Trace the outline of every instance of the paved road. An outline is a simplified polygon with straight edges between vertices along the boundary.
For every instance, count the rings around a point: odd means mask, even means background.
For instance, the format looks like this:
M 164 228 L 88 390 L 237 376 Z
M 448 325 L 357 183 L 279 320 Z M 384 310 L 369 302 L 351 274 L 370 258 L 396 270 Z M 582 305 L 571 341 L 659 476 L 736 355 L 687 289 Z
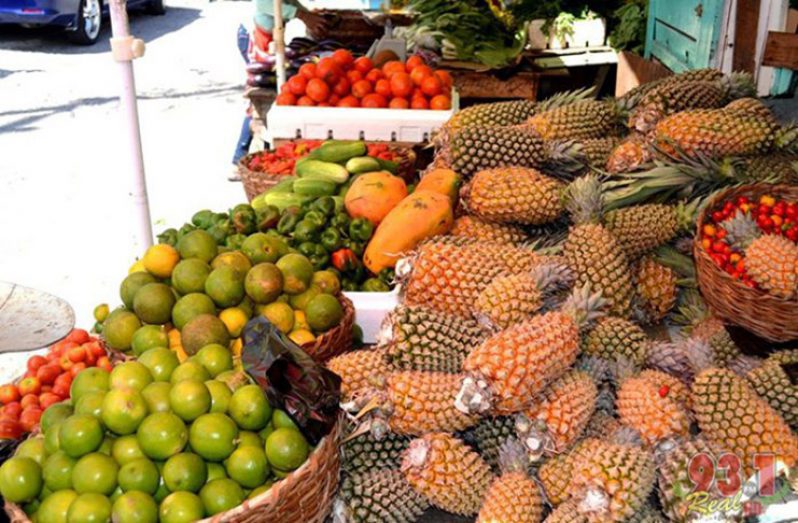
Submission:
M 111 60 L 108 42 L 110 29 L 106 27 L 102 42 L 92 47 L 74 47 L 56 31 L 12 29 L 0 31 L 0 278 L 48 290 L 69 300 L 76 309 L 79 325 L 90 327 L 91 308 L 98 302 L 119 303 L 117 288 L 129 265 L 142 253 L 132 242 L 134 210 L 126 184 L 126 144 L 116 98 L 120 87 L 117 65 Z M 241 185 L 227 182 L 230 158 L 246 104 L 242 97 L 243 66 L 235 44 L 236 28 L 250 16 L 251 2 L 205 2 L 194 0 L 169 0 L 166 16 L 157 17 L 131 12 L 131 32 L 147 41 L 147 55 L 135 63 L 144 151 L 154 230 L 184 223 L 194 211 L 206 207 L 223 210 L 245 199 Z

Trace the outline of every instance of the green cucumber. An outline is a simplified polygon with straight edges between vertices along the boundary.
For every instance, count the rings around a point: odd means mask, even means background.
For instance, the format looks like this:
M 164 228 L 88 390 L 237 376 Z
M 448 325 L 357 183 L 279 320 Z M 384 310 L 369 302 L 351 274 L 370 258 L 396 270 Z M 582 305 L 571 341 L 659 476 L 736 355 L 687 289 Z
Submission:
M 318 160 L 336 163 L 344 163 L 351 158 L 365 155 L 367 150 L 366 143 L 359 141 L 328 141 L 311 153 L 312 158 Z
M 399 165 L 395 162 L 388 160 L 377 158 L 377 162 L 378 161 L 382 170 L 386 170 L 395 175 L 398 170 Z
M 337 188 L 337 184 L 333 182 L 325 180 L 309 178 L 301 178 L 294 182 L 294 190 L 297 194 L 315 197 L 327 196 L 331 196 L 335 194 Z
M 270 205 L 278 208 L 281 212 L 287 208 L 295 206 L 300 208 L 304 203 L 314 200 L 313 196 L 299 194 L 286 192 L 268 192 L 263 195 L 263 206 Z
M 381 169 L 381 163 L 375 158 L 367 156 L 363 156 L 361 157 L 357 157 L 351 158 L 346 162 L 345 167 L 348 172 L 355 174 L 377 171 Z
M 273 193 L 288 193 L 293 192 L 293 184 L 297 177 L 293 176 L 289 176 L 284 178 L 277 183 L 268 190 L 268 192 Z
M 326 180 L 337 184 L 344 183 L 349 179 L 349 172 L 342 166 L 334 163 L 316 160 L 307 160 L 296 166 L 296 172 L 300 179 L 305 178 L 311 178 Z

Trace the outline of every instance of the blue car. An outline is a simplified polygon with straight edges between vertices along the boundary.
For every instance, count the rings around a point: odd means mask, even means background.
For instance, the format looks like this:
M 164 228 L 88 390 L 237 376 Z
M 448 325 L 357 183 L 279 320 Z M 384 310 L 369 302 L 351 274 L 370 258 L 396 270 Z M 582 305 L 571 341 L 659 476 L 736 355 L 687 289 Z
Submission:
M 18 24 L 28 26 L 55 26 L 64 28 L 72 42 L 82 45 L 92 45 L 98 40 L 101 29 L 107 18 L 109 11 L 108 0 L 0 0 L 0 24 Z M 127 0 L 128 7 L 145 7 L 150 13 L 159 15 L 165 13 L 165 8 L 162 0 Z

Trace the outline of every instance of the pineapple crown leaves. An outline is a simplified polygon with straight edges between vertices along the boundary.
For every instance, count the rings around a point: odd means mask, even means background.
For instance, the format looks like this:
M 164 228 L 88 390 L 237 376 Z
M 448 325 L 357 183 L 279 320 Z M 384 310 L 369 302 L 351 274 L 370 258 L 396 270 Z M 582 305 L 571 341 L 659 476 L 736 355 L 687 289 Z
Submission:
M 582 143 L 576 140 L 552 140 L 546 142 L 544 145 L 546 152 L 546 163 L 543 167 L 546 173 L 558 179 L 571 180 L 588 167 L 588 159 L 583 147 Z
M 606 314 L 602 309 L 607 305 L 607 300 L 603 298 L 601 290 L 591 293 L 590 284 L 579 287 L 575 287 L 560 309 L 562 313 L 570 315 L 579 329 L 582 330 L 587 329 L 595 321 Z
M 672 375 L 687 383 L 691 382 L 693 378 L 693 369 L 692 364 L 686 352 L 684 343 L 678 342 L 653 341 L 650 346 L 647 356 L 646 366 L 653 369 Z
M 654 250 L 654 257 L 655 261 L 673 270 L 680 278 L 688 280 L 695 280 L 696 276 L 696 271 L 694 261 L 692 257 L 684 255 L 669 245 L 663 245 Z
M 780 127 L 776 133 L 774 144 L 775 148 L 793 153 L 798 153 L 798 124 L 793 123 Z
M 552 293 L 570 287 L 573 283 L 575 279 L 575 274 L 571 268 L 564 262 L 564 259 L 551 258 L 532 268 L 529 272 L 530 276 L 534 279 L 537 287 L 541 292 L 548 293 Z
M 613 361 L 609 363 L 609 369 L 617 389 L 627 380 L 633 377 L 639 373 L 640 369 L 634 362 L 627 358 L 620 356 Z
M 736 71 L 724 76 L 720 81 L 721 86 L 726 90 L 726 95 L 729 100 L 752 97 L 756 97 L 756 89 L 754 79 L 750 73 L 743 71 Z
M 617 445 L 636 448 L 643 448 L 643 441 L 639 432 L 631 427 L 621 426 L 610 436 L 610 443 Z
M 604 384 L 611 376 L 611 366 L 610 362 L 603 358 L 595 356 L 582 356 L 580 358 L 575 366 L 576 370 L 583 372 L 589 376 L 597 386 Z
M 684 333 L 689 334 L 693 326 L 708 318 L 710 314 L 706 304 L 697 289 L 687 289 L 681 295 L 679 304 L 677 305 L 676 312 L 671 316 L 671 320 L 678 325 L 684 326 Z
M 684 340 L 684 349 L 692 367 L 694 374 L 698 374 L 702 371 L 712 367 L 713 365 L 713 356 L 712 349 L 709 343 L 703 340 L 692 337 Z
M 518 439 L 511 437 L 505 440 L 499 447 L 499 463 L 502 473 L 508 473 L 517 472 L 528 473 L 530 468 L 530 461 L 525 447 Z
M 727 233 L 727 241 L 744 249 L 748 247 L 753 241 L 762 235 L 762 231 L 753 219 L 741 210 L 738 210 L 731 219 L 723 222 L 721 226 Z
M 605 203 L 602 184 L 598 177 L 593 174 L 588 174 L 575 180 L 567 186 L 563 195 L 565 206 L 571 216 L 572 221 L 577 224 L 598 223 L 601 221 Z
M 765 361 L 764 359 L 748 355 L 742 354 L 738 356 L 728 364 L 728 368 L 737 374 L 742 377 L 747 377 L 749 373 L 763 365 Z
M 537 114 L 578 102 L 594 98 L 595 94 L 595 87 L 589 87 L 575 90 L 559 92 L 542 101 L 537 104 L 535 113 Z

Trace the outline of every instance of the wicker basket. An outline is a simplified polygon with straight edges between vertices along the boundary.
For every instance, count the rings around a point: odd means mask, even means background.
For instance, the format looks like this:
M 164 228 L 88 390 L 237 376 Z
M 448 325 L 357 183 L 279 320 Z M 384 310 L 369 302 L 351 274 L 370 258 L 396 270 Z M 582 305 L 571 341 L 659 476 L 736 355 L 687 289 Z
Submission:
M 313 359 L 319 363 L 323 363 L 332 358 L 351 350 L 352 344 L 352 334 L 355 318 L 355 311 L 353 303 L 345 296 L 341 293 L 338 298 L 343 308 L 344 314 L 343 318 L 338 325 L 316 338 L 314 342 L 303 345 L 302 349 L 310 355 Z
M 772 295 L 762 290 L 750 288 L 732 277 L 716 265 L 705 250 L 701 247 L 700 236 L 696 235 L 693 248 L 700 290 L 704 298 L 715 314 L 728 323 L 740 326 L 761 337 L 776 342 L 781 342 L 798 339 L 798 300 L 786 300 Z M 745 196 L 757 201 L 763 194 L 798 202 L 798 187 L 783 185 L 755 184 L 729 189 L 715 196 L 708 204 L 698 220 L 698 231 L 702 230 L 705 221 L 720 202 L 735 199 L 740 196 Z
M 201 521 L 205 523 L 228 522 L 254 523 L 258 522 L 281 523 L 322 523 L 330 512 L 339 481 L 340 463 L 339 448 L 345 423 L 341 415 L 331 433 L 324 437 L 305 463 L 286 478 L 274 484 L 272 488 L 255 498 L 251 499 L 232 509 Z M 5 502 L 4 510 L 12 523 L 31 523 L 21 506 L 9 502 Z

